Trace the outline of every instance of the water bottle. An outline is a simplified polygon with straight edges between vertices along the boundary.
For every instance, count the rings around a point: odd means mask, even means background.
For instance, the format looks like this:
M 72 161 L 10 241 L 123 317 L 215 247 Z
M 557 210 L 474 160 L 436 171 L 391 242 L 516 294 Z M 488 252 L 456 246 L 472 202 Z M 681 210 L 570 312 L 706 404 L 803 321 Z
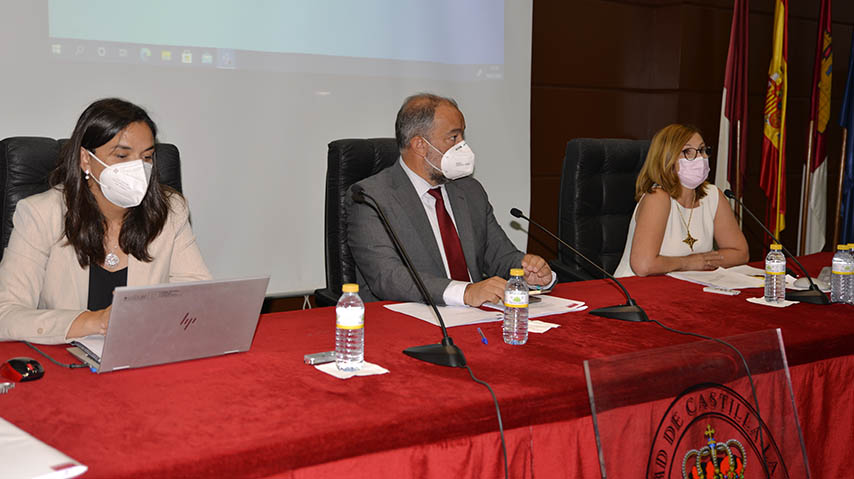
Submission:
M 770 250 L 766 257 L 765 266 L 765 285 L 764 296 L 766 302 L 781 302 L 785 300 L 786 263 L 786 259 L 781 250 L 781 245 L 776 243 L 770 244 Z
M 343 292 L 336 306 L 336 339 L 335 356 L 337 368 L 342 371 L 357 371 L 361 369 L 364 363 L 364 326 L 365 306 L 358 294 L 359 286 L 351 283 L 342 285 Z
M 850 280 L 852 276 L 851 269 L 852 260 L 849 251 L 849 246 L 844 244 L 837 245 L 837 251 L 834 255 L 832 261 L 831 284 L 831 302 L 838 303 L 844 303 L 851 300 L 851 295 Z
M 527 342 L 528 336 L 528 321 L 529 289 L 524 277 L 524 270 L 520 268 L 515 268 L 510 270 L 511 277 L 506 284 L 504 296 L 504 306 L 503 337 L 505 343 L 513 345 L 523 345 Z
M 851 274 L 844 276 L 843 283 L 847 282 L 847 286 L 844 286 L 845 291 L 847 291 L 846 296 L 847 300 L 845 301 L 849 304 L 854 304 L 854 243 L 848 243 L 849 268 L 848 270 Z

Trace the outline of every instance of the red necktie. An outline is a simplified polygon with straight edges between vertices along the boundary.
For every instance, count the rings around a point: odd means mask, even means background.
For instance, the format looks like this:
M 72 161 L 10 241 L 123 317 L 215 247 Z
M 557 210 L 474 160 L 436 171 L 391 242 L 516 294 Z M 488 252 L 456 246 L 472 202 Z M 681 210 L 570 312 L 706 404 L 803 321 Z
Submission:
M 451 279 L 466 282 L 470 280 L 465 259 L 458 234 L 453 222 L 445 206 L 440 187 L 428 190 L 429 194 L 435 198 L 435 208 L 446 258 L 450 272 Z

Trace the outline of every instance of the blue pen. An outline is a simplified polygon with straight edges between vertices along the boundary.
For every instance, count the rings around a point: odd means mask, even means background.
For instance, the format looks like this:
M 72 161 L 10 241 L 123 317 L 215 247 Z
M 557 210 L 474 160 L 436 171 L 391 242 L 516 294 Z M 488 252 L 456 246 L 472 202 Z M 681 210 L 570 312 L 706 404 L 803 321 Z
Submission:
M 481 340 L 483 344 L 488 345 L 488 341 L 481 329 L 482 328 L 478 327 L 477 330 L 481 337 Z

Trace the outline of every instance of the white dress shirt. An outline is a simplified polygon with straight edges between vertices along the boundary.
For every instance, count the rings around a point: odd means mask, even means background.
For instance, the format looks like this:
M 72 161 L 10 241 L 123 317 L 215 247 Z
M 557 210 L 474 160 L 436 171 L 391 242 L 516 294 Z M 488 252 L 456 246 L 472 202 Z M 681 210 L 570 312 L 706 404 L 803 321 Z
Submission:
M 436 240 L 445 270 L 446 275 L 451 278 L 435 207 L 436 199 L 428 192 L 435 187 L 410 169 L 401 158 L 399 162 L 405 173 L 412 183 L 420 199 Z M 446 305 L 453 306 L 461 306 L 465 305 L 464 299 L 465 289 L 470 282 L 452 280 L 443 292 L 443 299 Z M 442 194 L 446 208 L 456 229 L 456 223 L 450 201 L 445 187 L 442 185 L 438 187 Z
M 435 207 L 436 200 L 428 191 L 436 188 L 409 168 L 401 157 L 399 161 L 402 168 L 413 185 L 420 199 L 429 222 L 433 231 L 434 237 L 438 246 L 447 277 L 451 278 Z M 471 282 L 471 277 L 469 272 L 470 282 L 451 280 L 443 293 L 443 300 L 447 306 L 465 306 L 464 296 L 466 288 Z M 445 186 L 438 186 L 442 194 L 446 208 L 454 224 L 454 228 L 458 230 L 451 205 Z M 557 274 L 552 270 L 552 278 L 547 288 L 551 288 L 557 280 Z

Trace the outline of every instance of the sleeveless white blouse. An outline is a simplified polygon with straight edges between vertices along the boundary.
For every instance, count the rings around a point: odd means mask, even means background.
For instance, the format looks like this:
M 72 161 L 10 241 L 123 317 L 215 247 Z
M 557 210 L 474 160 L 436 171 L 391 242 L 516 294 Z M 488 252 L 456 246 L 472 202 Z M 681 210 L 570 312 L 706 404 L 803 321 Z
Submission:
M 695 253 L 700 253 L 712 251 L 714 242 L 714 220 L 718 205 L 719 197 L 718 189 L 713 185 L 707 184 L 705 188 L 706 196 L 699 201 L 699 206 L 692 211 L 681 206 L 675 199 L 671 198 L 671 206 L 659 254 L 663 256 L 685 256 Z M 614 275 L 618 277 L 635 276 L 630 264 L 631 247 L 636 226 L 637 205 L 631 219 L 624 253 Z M 690 228 L 691 236 L 697 240 L 694 244 L 693 250 L 683 241 L 687 235 L 687 230 L 685 225 L 691 217 Z

